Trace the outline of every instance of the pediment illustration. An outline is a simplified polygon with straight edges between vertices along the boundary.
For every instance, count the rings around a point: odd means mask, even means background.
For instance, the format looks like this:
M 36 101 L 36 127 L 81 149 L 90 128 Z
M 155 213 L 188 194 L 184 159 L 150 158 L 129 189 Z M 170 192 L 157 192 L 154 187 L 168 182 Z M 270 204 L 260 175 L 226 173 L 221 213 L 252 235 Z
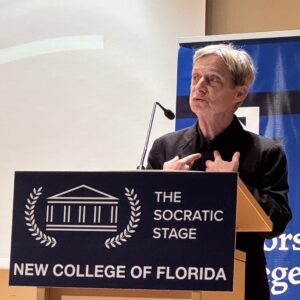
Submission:
M 115 201 L 120 199 L 101 191 L 84 184 L 81 185 L 73 188 L 60 193 L 54 195 L 47 198 L 47 200 L 96 200 Z

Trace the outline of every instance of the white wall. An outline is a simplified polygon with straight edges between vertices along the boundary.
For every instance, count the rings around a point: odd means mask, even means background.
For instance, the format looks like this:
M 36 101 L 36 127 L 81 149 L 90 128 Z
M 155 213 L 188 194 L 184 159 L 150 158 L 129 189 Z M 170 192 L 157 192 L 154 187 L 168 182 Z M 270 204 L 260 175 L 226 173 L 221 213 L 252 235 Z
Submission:
M 1 141 L 0 154 L 0 259 L 9 258 L 11 228 L 14 170 L 115 170 L 134 169 L 139 163 L 153 102 L 158 101 L 175 111 L 176 79 L 178 36 L 204 35 L 205 0 L 42 0 L 0 0 L 0 137 Z M 166 132 L 174 130 L 174 123 L 164 118 L 161 112 L 157 110 L 151 141 L 156 137 Z

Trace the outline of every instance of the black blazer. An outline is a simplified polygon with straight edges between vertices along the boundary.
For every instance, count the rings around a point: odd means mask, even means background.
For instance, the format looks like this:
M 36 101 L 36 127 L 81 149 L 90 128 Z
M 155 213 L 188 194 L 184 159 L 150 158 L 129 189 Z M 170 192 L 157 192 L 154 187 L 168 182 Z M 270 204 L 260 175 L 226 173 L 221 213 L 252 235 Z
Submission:
M 263 247 L 265 238 L 271 238 L 281 234 L 284 230 L 292 215 L 288 203 L 287 161 L 283 150 L 280 144 L 273 140 L 254 134 L 243 129 L 236 116 L 233 121 L 227 129 L 213 140 L 209 142 L 209 150 L 211 153 L 215 150 L 219 151 L 223 159 L 230 161 L 234 152 L 239 151 L 241 155 L 240 158 L 239 175 L 250 190 L 258 202 L 269 216 L 273 223 L 273 231 L 269 233 L 237 233 L 236 248 L 246 252 L 247 256 L 246 271 L 246 299 L 253 300 L 257 299 L 262 300 L 269 299 L 269 291 L 265 268 L 266 264 Z M 179 131 L 167 134 L 157 139 L 154 143 L 148 157 L 147 169 L 162 169 L 164 162 L 173 158 L 177 155 L 181 158 L 193 153 L 200 152 L 205 141 L 196 123 L 195 125 Z M 199 170 L 199 164 L 196 163 L 192 169 Z M 206 164 L 202 161 L 202 166 Z

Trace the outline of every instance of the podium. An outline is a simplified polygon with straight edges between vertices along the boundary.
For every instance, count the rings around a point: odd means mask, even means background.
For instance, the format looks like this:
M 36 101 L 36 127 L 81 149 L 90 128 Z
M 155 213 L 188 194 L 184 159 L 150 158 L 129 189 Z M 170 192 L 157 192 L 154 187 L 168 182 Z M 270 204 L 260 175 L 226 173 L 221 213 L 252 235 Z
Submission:
M 70 287 L 59 286 L 57 287 L 43 287 L 43 281 L 40 281 L 38 289 L 38 300 L 97 300 L 110 299 L 114 300 L 121 299 L 159 299 L 163 300 L 172 299 L 188 299 L 211 300 L 219 299 L 226 300 L 240 300 L 244 299 L 245 274 L 245 268 L 246 254 L 238 250 L 234 250 L 233 275 L 233 291 L 212 291 L 208 284 L 208 290 L 202 291 L 189 288 L 189 290 L 175 289 L 155 289 L 151 288 L 143 289 L 142 284 L 135 289 L 123 287 L 119 288 L 115 286 L 97 289 L 94 285 L 93 288 L 76 286 Z M 230 177 L 229 183 L 236 186 L 229 193 L 235 192 L 237 200 L 236 205 L 236 220 L 235 227 L 237 232 L 266 232 L 272 230 L 272 223 L 241 180 L 230 173 L 226 174 L 205 174 L 197 175 L 192 172 L 180 172 L 180 176 L 187 175 L 194 179 L 199 177 L 207 183 L 215 178 L 222 182 Z M 47 198 L 50 204 L 54 204 L 63 199 L 64 215 L 65 224 L 71 217 L 69 203 L 75 199 L 74 194 L 81 185 L 75 188 L 53 195 Z M 31 211 L 30 203 L 37 205 L 36 202 L 42 189 L 37 186 L 30 194 L 25 211 L 27 210 L 27 229 L 39 237 L 34 224 L 37 224 L 38 217 L 34 218 L 35 223 L 33 224 L 31 215 L 35 215 Z M 151 182 L 159 173 L 165 181 L 168 187 L 177 176 L 174 171 L 168 175 L 169 172 L 155 172 L 154 170 L 149 178 Z M 63 225 L 65 226 L 46 224 L 49 233 L 53 230 L 76 230 L 74 225 Z M 50 234 L 45 236 L 41 234 L 42 244 L 48 244 L 48 247 L 55 247 L 57 242 Z M 102 198 L 105 197 L 105 203 L 116 203 L 118 198 L 106 193 L 102 192 Z M 114 219 L 117 215 L 116 208 L 109 208 L 113 215 L 109 227 L 114 231 Z M 127 189 L 126 195 L 130 202 L 137 198 L 135 193 Z M 39 181 L 43 174 L 29 174 L 31 179 Z M 51 206 L 47 206 L 47 220 L 51 220 Z M 60 173 L 60 181 L 67 178 L 70 175 Z M 172 202 L 180 202 L 178 195 L 173 195 Z M 119 247 L 114 243 L 118 238 L 116 240 L 108 239 L 113 247 Z M 137 221 L 133 219 L 133 224 L 131 230 L 138 226 Z M 135 210 L 139 213 L 138 206 L 133 207 L 131 203 L 131 212 Z M 26 180 L 22 180 L 16 181 L 16 185 L 24 184 Z M 119 182 L 117 175 L 119 171 L 111 174 Z M 137 180 L 137 186 L 143 186 L 144 183 Z M 90 187 L 89 192 L 101 192 Z M 22 270 L 20 264 L 18 268 L 14 268 L 14 272 Z M 227 189 L 228 183 L 224 185 L 223 194 Z M 86 230 L 86 225 L 81 225 L 81 230 Z M 82 224 L 83 215 L 81 210 L 80 220 Z M 131 171 L 124 175 L 128 178 Z M 177 187 L 182 180 L 176 182 Z M 156 191 L 161 189 L 155 185 Z M 139 172 L 134 172 L 139 177 Z M 28 271 L 31 275 L 32 268 Z M 98 174 L 92 174 L 96 178 Z M 95 199 L 95 196 L 88 199 Z M 98 210 L 96 215 L 100 215 Z M 42 267 L 39 272 L 43 272 Z M 87 226 L 90 230 L 91 225 Z M 149 172 L 140 172 L 144 174 Z M 75 182 L 78 181 L 75 176 Z M 123 242 L 119 240 L 120 245 Z M 124 172 L 121 176 L 123 179 Z M 168 182 L 169 176 L 171 178 Z

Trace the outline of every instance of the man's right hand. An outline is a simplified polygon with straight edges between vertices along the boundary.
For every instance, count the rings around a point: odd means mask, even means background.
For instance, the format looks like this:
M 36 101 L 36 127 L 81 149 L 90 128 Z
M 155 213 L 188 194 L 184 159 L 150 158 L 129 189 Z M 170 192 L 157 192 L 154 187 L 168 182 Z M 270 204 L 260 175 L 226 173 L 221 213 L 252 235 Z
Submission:
M 201 157 L 201 154 L 199 153 L 194 153 L 196 154 L 192 154 L 180 159 L 178 156 L 176 156 L 172 159 L 168 161 L 166 161 L 163 165 L 163 170 L 167 171 L 178 170 L 187 170 L 191 169 L 195 161 Z

